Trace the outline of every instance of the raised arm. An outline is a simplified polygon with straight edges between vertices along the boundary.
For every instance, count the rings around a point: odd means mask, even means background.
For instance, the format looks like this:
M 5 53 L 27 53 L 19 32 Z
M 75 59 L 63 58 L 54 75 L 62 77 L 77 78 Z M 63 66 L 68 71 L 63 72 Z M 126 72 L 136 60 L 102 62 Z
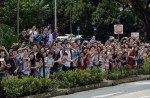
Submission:
M 27 63 L 28 66 L 22 71 L 23 73 L 31 67 L 31 64 L 28 60 Z
M 73 62 L 77 60 L 78 58 L 78 56 L 72 60 L 68 59 L 65 59 L 69 62 Z
M 72 52 L 75 53 L 78 51 L 76 49 L 72 48 L 70 48 L 74 51 Z
M 9 54 L 7 50 L 6 50 L 4 46 L 3 49 L 5 51 L 7 60 L 9 59 Z

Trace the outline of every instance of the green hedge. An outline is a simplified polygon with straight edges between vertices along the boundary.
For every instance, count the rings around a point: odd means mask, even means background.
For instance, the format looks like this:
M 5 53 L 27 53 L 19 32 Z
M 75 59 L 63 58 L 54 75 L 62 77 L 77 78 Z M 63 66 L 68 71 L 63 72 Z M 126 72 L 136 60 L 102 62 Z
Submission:
M 29 77 L 31 78 L 25 77 L 23 77 L 20 79 L 16 77 L 10 76 L 12 77 L 3 79 L 1 83 L 2 87 L 3 90 L 6 96 L 11 97 L 19 97 L 23 95 L 25 96 L 28 95 L 36 94 L 44 92 L 50 89 L 50 90 L 53 89 L 57 88 L 57 86 L 58 86 L 56 81 L 54 80 L 49 79 L 45 78 L 37 78 Z
M 69 71 L 65 72 L 55 73 L 53 74 L 52 78 L 57 80 L 61 82 L 59 86 L 61 88 L 67 88 L 80 86 L 96 83 L 98 83 L 102 81 L 104 77 L 104 74 L 102 73 L 100 68 L 98 68 L 94 67 L 93 69 L 89 70 L 83 70 L 85 71 L 79 70 Z
M 144 65 L 140 65 L 135 68 L 131 68 L 128 64 L 127 66 L 116 69 L 108 73 L 107 74 L 108 79 L 114 80 L 119 79 L 120 79 L 131 76 L 132 75 L 137 75 L 144 74 L 145 75 L 150 74 L 150 60 L 146 59 L 144 62 Z
M 150 74 L 150 60 L 148 59 L 146 59 L 144 65 L 142 66 L 142 70 L 143 74 Z
M 137 69 L 131 69 L 131 67 L 127 66 L 123 67 L 122 67 L 114 70 L 110 72 L 109 72 L 107 76 L 108 76 L 108 79 L 113 80 L 120 79 L 128 77 L 132 75 L 136 75 L 137 73 Z
M 6 96 L 11 97 L 17 97 L 31 95 L 40 93 L 45 92 L 51 90 L 53 90 L 57 88 L 69 88 L 79 86 L 85 85 L 89 84 L 98 83 L 102 81 L 104 77 L 104 75 L 99 68 L 93 68 L 93 69 L 89 71 L 87 70 L 83 71 L 79 69 L 77 70 L 64 72 L 54 73 L 52 77 L 54 79 L 40 78 L 36 78 L 32 77 L 28 78 L 29 77 L 23 77 L 20 79 L 16 77 L 11 76 L 10 78 L 6 78 L 2 80 L 1 85 L 2 85 L 2 89 L 4 92 Z

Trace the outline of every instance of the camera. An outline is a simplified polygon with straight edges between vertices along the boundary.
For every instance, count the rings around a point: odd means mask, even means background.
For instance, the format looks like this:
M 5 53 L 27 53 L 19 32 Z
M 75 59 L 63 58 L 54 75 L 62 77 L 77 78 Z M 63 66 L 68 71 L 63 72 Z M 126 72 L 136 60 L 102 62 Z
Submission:
M 84 46 L 87 46 L 88 43 L 87 44 L 85 41 Z

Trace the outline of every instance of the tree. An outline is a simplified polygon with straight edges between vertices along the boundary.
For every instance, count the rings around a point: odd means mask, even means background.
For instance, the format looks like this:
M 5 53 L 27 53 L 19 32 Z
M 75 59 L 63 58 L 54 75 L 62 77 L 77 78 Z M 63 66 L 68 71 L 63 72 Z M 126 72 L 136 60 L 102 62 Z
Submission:
M 98 27 L 98 31 L 102 32 L 106 34 L 113 34 L 113 25 L 119 23 L 123 24 L 125 33 L 139 30 L 139 28 L 141 24 L 138 19 L 142 19 L 140 20 L 143 21 L 144 27 L 144 31 L 149 31 L 149 7 L 146 6 L 149 5 L 149 0 L 137 0 L 138 2 L 135 2 L 135 0 L 57 0 L 57 16 L 59 31 L 62 33 L 70 33 L 70 17 L 72 14 L 71 21 L 72 19 L 73 30 L 73 34 L 77 34 L 76 27 L 78 25 L 80 25 L 82 34 L 91 35 L 92 35 L 93 29 L 93 25 L 99 26 Z M 49 24 L 54 24 L 54 0 L 20 0 L 20 30 L 21 30 L 25 28 L 30 28 L 34 25 L 35 25 L 39 28 Z M 17 18 L 16 16 L 17 0 L 3 0 L 0 7 L 0 22 L 8 25 L 11 27 L 16 27 L 16 23 Z M 143 3 L 138 7 L 139 1 Z M 136 13 L 136 15 L 132 15 L 131 11 L 135 13 Z M 142 6 L 144 12 L 140 11 Z M 120 8 L 124 9 L 121 12 Z M 147 35 L 150 34 L 146 33 Z
M 20 30 L 24 29 L 25 28 L 30 28 L 34 25 L 35 25 L 40 28 L 41 27 L 43 27 L 45 19 L 46 19 L 47 15 L 47 14 L 49 10 L 47 7 L 42 7 L 41 2 L 43 1 L 41 0 L 20 0 L 20 20 L 19 18 L 20 24 Z M 3 6 L 0 6 L 0 19 L 1 23 L 3 23 L 16 28 L 17 20 L 17 0 L 9 0 L 7 1 L 8 0 L 4 1 Z
M 63 32 L 68 33 L 68 32 L 70 33 L 69 27 L 70 25 L 70 13 L 72 14 L 72 18 L 73 32 L 75 35 L 76 31 L 76 26 L 80 24 L 81 28 L 82 32 L 88 32 L 87 34 L 87 35 L 91 34 L 89 32 L 91 29 L 90 27 L 92 23 L 92 14 L 94 11 L 96 7 L 97 6 L 93 4 L 91 0 L 57 0 L 57 13 L 58 17 L 57 15 L 58 21 L 57 21 L 58 23 L 59 31 L 61 30 Z M 49 1 L 51 0 L 44 0 L 43 5 L 44 6 L 49 6 L 50 8 L 50 9 L 54 10 L 54 2 L 53 0 Z M 49 17 L 53 19 L 53 13 L 52 11 Z M 85 34 L 87 33 L 83 33 Z
M 7 50 L 9 48 L 10 48 L 12 44 L 18 42 L 18 38 L 16 34 L 14 32 L 9 26 L 2 24 L 0 24 L 0 45 L 5 46 Z
M 74 24 L 76 24 L 75 26 L 79 24 L 81 27 L 82 33 L 86 35 L 91 35 L 92 29 L 93 31 L 92 26 L 92 14 L 95 10 L 96 9 L 96 5 L 94 5 L 94 3 L 90 0 L 78 0 L 78 2 L 76 3 L 74 3 L 73 8 L 73 17 L 72 17 Z M 76 30 L 76 27 L 75 28 Z
M 134 15 L 135 15 L 142 21 L 144 29 L 145 35 L 144 33 L 145 39 L 145 41 L 150 42 L 150 26 L 149 28 L 150 24 L 150 0 L 116 0 L 116 2 L 118 2 L 124 6 L 126 6 L 131 10 Z
M 93 14 L 93 23 L 97 25 L 98 26 L 98 30 L 99 30 L 101 34 L 108 35 L 110 35 L 115 36 L 113 30 L 114 32 L 114 24 L 123 24 L 124 26 L 124 34 L 120 36 L 123 36 L 121 37 L 126 36 L 130 36 L 130 33 L 139 30 L 139 21 L 137 17 L 133 15 L 131 11 L 127 9 L 122 8 L 122 5 L 119 3 L 112 0 L 103 0 L 102 4 L 100 1 L 97 7 L 95 12 Z

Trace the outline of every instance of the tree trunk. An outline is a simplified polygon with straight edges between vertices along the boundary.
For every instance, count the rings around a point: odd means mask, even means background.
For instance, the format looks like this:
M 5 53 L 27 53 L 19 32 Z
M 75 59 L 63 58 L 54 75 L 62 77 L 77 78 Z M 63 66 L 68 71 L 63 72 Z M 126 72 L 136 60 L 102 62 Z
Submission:
M 150 23 L 146 24 L 145 25 L 145 33 L 146 31 L 145 38 L 146 42 L 150 42 Z

